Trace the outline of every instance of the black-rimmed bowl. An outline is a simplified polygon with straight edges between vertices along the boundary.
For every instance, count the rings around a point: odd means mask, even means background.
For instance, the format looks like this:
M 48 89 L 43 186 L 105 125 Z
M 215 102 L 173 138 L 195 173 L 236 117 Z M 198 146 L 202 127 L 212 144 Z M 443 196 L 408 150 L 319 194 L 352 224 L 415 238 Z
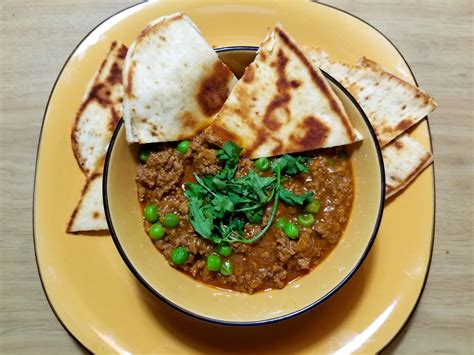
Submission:
M 326 74 L 333 89 L 340 99 L 355 128 L 362 134 L 363 140 L 349 147 L 353 167 L 355 188 L 353 207 L 345 233 L 338 244 L 325 260 L 307 275 L 296 280 L 283 289 L 257 293 L 252 295 L 213 288 L 197 281 L 168 265 L 165 259 L 155 247 L 143 227 L 141 207 L 138 201 L 135 179 L 140 147 L 126 143 L 124 125 L 120 122 L 110 143 L 105 164 L 103 189 L 105 209 L 109 227 L 115 243 L 126 264 L 141 283 L 157 297 L 174 308 L 196 318 L 225 325 L 259 325 L 290 318 L 308 310 L 323 302 L 340 289 L 357 270 L 367 255 L 378 231 L 383 209 L 384 197 L 384 174 L 382 158 L 375 136 L 365 115 L 350 94 L 332 78 Z M 225 47 L 216 50 L 223 61 L 239 76 L 255 56 L 256 47 Z

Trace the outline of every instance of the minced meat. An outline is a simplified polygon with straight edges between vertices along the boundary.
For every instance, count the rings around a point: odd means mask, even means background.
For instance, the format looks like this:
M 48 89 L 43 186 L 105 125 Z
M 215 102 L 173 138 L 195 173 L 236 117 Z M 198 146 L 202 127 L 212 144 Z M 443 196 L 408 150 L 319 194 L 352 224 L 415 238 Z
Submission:
M 158 206 L 160 215 L 171 212 L 179 216 L 180 223 L 178 227 L 166 230 L 166 236 L 154 243 L 170 264 L 200 281 L 217 287 L 250 293 L 271 288 L 282 288 L 291 281 L 307 273 L 321 261 L 335 246 L 342 236 L 350 214 L 353 200 L 353 178 L 351 164 L 341 149 L 318 150 L 309 154 L 313 158 L 308 166 L 309 173 L 291 177 L 283 184 L 285 188 L 297 194 L 312 191 L 315 198 L 321 202 L 321 209 L 315 216 L 315 222 L 312 227 L 300 228 L 299 240 L 291 240 L 284 233 L 273 226 L 258 240 L 251 244 L 231 243 L 233 252 L 228 258 L 233 263 L 233 273 L 229 277 L 206 269 L 206 259 L 209 254 L 216 252 L 216 245 L 196 234 L 188 219 L 188 208 L 183 188 L 185 182 L 195 182 L 194 175 L 213 175 L 218 173 L 223 166 L 216 156 L 217 148 L 205 142 L 201 134 L 192 140 L 189 151 L 184 155 L 168 144 L 158 145 L 151 153 L 146 163 L 138 165 L 137 173 L 138 197 L 143 206 L 153 203 Z M 280 201 L 277 211 L 277 217 L 284 216 L 296 224 L 296 216 L 303 211 L 295 207 L 288 206 Z M 177 266 L 171 260 L 171 251 L 178 246 L 187 248 L 190 256 L 184 264 Z M 244 229 L 248 235 L 256 235 L 268 221 L 270 208 L 267 208 L 261 225 L 247 224 Z M 236 176 L 244 176 L 254 166 L 253 161 L 241 158 Z M 145 221 L 145 227 L 147 231 L 151 224 Z

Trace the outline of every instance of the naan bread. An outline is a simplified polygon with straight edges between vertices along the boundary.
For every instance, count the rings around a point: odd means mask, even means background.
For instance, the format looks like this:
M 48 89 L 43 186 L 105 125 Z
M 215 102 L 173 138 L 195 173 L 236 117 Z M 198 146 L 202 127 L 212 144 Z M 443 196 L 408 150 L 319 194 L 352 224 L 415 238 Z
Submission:
M 428 166 L 432 163 L 433 159 L 431 152 L 427 151 L 421 144 L 409 136 L 404 134 L 382 149 L 382 153 L 385 169 L 386 191 L 386 197 L 387 199 L 406 187 Z
M 216 53 L 201 35 L 193 22 L 183 14 L 179 13 L 162 17 L 150 23 L 131 45 L 127 55 L 123 74 L 125 91 L 123 110 L 127 142 L 149 143 L 179 140 L 192 137 L 201 130 L 209 125 L 214 115 L 219 111 L 237 80 L 227 66 L 220 61 Z
M 305 51 L 313 63 L 326 71 L 342 84 L 354 97 L 366 113 L 376 133 L 380 145 L 383 146 L 382 151 L 386 177 L 386 199 L 408 186 L 433 160 L 432 153 L 428 151 L 418 142 L 406 134 L 399 136 L 403 132 L 436 108 L 436 101 L 420 89 L 398 78 L 376 63 L 366 58 L 362 58 L 355 66 L 343 63 L 332 61 L 326 53 L 320 49 L 305 47 Z
M 422 90 L 395 76 L 378 64 L 364 57 L 355 65 L 348 64 L 331 61 L 323 50 L 306 47 L 305 52 L 311 60 L 313 64 L 318 66 L 339 81 L 354 97 L 367 115 L 377 136 L 380 146 L 384 146 L 422 119 L 437 107 L 435 100 Z
M 89 177 L 83 190 L 79 201 L 75 209 L 70 218 L 67 228 L 67 232 L 71 233 L 73 232 L 90 231 L 107 230 L 108 226 L 106 220 L 103 206 L 102 187 L 103 176 L 102 173 L 102 166 L 99 167 L 100 172 L 95 172 Z
M 358 135 L 347 116 L 341 103 L 317 66 L 312 65 L 293 39 L 284 30 L 281 25 L 277 25 L 274 32 L 267 37 L 261 45 L 256 59 L 246 69 L 245 73 L 233 90 L 219 113 L 206 132 L 208 140 L 221 146 L 226 140 L 231 140 L 244 148 L 243 155 L 251 158 L 266 157 L 352 143 L 358 139 Z
M 122 81 L 122 73 L 124 60 L 127 52 L 127 46 L 114 41 L 105 59 L 86 89 L 71 132 L 72 147 L 77 161 L 82 171 L 87 176 L 97 169 L 98 162 L 106 155 L 106 150 L 117 123 L 121 117 L 122 113 L 123 88 Z

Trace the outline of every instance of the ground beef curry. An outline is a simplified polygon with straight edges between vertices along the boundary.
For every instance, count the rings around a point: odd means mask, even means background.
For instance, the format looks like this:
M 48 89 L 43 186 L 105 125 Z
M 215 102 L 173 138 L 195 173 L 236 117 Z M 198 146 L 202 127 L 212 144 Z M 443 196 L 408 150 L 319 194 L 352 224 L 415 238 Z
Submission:
M 144 210 L 145 229 L 157 248 L 171 265 L 200 281 L 216 287 L 249 293 L 275 288 L 282 288 L 291 281 L 307 273 L 325 258 L 340 240 L 348 221 L 353 201 L 354 189 L 352 167 L 344 148 L 322 149 L 300 155 L 298 161 L 305 164 L 301 172 L 283 173 L 277 182 L 273 172 L 278 158 L 253 160 L 239 158 L 231 175 L 237 182 L 252 178 L 260 184 L 267 184 L 265 201 L 260 210 L 260 215 L 251 209 L 241 213 L 244 217 L 236 222 L 237 228 L 228 234 L 229 218 L 219 226 L 215 226 L 211 236 L 206 237 L 205 228 L 199 229 L 190 199 L 201 191 L 211 196 L 212 191 L 206 191 L 205 180 L 212 181 L 212 177 L 222 175 L 223 169 L 228 168 L 219 148 L 206 143 L 203 135 L 199 135 L 192 140 L 175 144 L 165 143 L 147 146 L 141 153 L 137 172 L 138 198 Z M 215 236 L 215 230 L 222 230 L 221 236 Z M 195 214 L 206 208 L 199 205 Z M 275 195 L 278 193 L 280 198 L 275 205 Z

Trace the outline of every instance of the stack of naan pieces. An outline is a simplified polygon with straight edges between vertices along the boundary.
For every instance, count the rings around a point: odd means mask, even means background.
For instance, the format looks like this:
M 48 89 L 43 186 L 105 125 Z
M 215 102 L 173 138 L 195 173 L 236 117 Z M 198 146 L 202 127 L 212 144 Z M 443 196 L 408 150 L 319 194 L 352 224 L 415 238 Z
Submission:
M 437 107 L 435 100 L 422 90 L 410 84 L 394 75 L 380 65 L 367 58 L 363 57 L 354 65 L 333 61 L 322 49 L 305 48 L 305 52 L 313 63 L 331 75 L 345 87 L 357 101 L 366 114 L 374 130 L 382 150 L 386 179 L 386 198 L 390 197 L 403 189 L 433 161 L 432 153 L 405 132 L 424 118 Z
M 86 177 L 86 181 L 79 200 L 73 212 L 67 225 L 67 232 L 74 232 L 100 230 L 107 230 L 107 225 L 103 206 L 102 189 L 103 163 L 107 148 L 115 128 L 122 115 L 123 86 L 122 81 L 122 71 L 127 49 L 125 45 L 114 41 L 100 67 L 89 84 L 84 94 L 72 128 L 71 139 L 73 151 L 80 168 Z
M 79 201 L 71 216 L 66 228 L 67 232 L 80 232 L 102 230 L 108 230 L 103 206 L 102 189 L 103 164 L 108 146 L 119 119 L 123 116 L 128 141 L 141 143 L 173 141 L 192 137 L 210 124 L 214 115 L 219 111 L 237 80 L 228 67 L 221 62 L 213 48 L 206 42 L 193 22 L 183 14 L 177 13 L 154 20 L 139 34 L 128 50 L 125 45 L 114 42 L 100 67 L 87 88 L 72 128 L 71 141 L 76 160 L 87 179 Z

